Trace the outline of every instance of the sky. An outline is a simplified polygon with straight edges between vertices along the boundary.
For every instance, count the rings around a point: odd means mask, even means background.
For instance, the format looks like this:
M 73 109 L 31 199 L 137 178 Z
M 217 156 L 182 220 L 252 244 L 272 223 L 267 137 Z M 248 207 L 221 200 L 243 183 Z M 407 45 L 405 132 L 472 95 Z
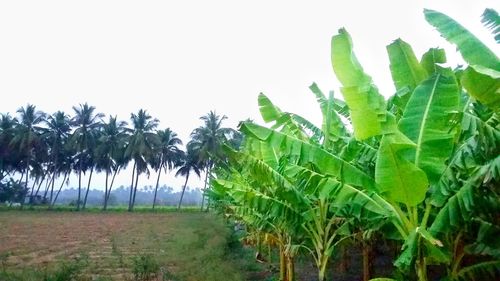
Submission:
M 18 108 L 30 103 L 47 113 L 63 110 L 72 115 L 72 106 L 87 102 L 96 107 L 98 111 L 128 121 L 131 113 L 143 109 L 160 120 L 160 129 L 171 127 L 186 144 L 192 130 L 202 124 L 198 118 L 211 110 L 228 117 L 226 126 L 235 127 L 239 121 L 249 118 L 261 122 L 256 97 L 261 91 L 283 110 L 300 114 L 320 125 L 320 110 L 307 86 L 316 81 L 323 91 L 333 90 L 339 98 L 339 85 L 333 73 L 330 61 L 330 40 L 339 28 L 345 27 L 352 36 L 356 53 L 366 72 L 371 76 L 383 95 L 388 97 L 394 93 L 385 46 L 399 37 L 411 44 L 418 58 L 432 46 L 445 48 L 451 67 L 463 62 L 460 56 L 424 19 L 423 9 L 428 8 L 440 11 L 452 17 L 471 31 L 499 55 L 499 49 L 490 32 L 480 23 L 480 16 L 486 7 L 500 11 L 500 2 L 483 0 L 385 1 L 273 1 L 197 0 L 175 1 L 126 1 L 122 0 L 48 1 L 0 1 L 0 112 L 14 115 Z M 185 181 L 170 174 L 160 181 L 178 190 Z M 130 184 L 130 171 L 124 171 L 117 179 L 116 186 Z M 150 178 L 141 177 L 139 185 L 153 185 L 157 177 L 152 173 Z M 104 176 L 99 174 L 93 181 L 93 187 L 103 186 Z M 188 186 L 201 187 L 201 181 L 194 178 Z M 75 186 L 78 182 L 72 177 L 70 186 Z

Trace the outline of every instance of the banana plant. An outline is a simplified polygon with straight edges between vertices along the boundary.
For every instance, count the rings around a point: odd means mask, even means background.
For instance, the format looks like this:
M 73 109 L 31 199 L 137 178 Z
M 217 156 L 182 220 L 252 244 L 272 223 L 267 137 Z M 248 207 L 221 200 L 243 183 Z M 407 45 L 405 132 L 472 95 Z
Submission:
M 287 180 L 266 164 L 250 155 L 239 152 L 228 152 L 231 160 L 231 171 L 224 177 L 219 177 L 214 181 L 210 195 L 213 199 L 226 197 L 234 217 L 264 233 L 268 233 L 274 236 L 280 250 L 280 280 L 294 281 L 293 259 L 299 246 L 295 243 L 301 239 L 295 239 L 296 225 L 300 225 L 300 217 L 297 206 L 301 205 L 300 199 Z
M 323 123 L 320 129 L 299 115 L 281 111 L 263 94 L 259 95 L 259 103 L 263 120 L 275 123 L 270 129 L 250 123 L 243 123 L 239 129 L 244 133 L 246 142 L 244 151 L 227 153 L 234 159 L 239 159 L 238 163 L 232 163 L 231 168 L 239 167 L 237 173 L 247 179 L 254 179 L 260 186 L 271 186 L 272 198 L 284 204 L 288 203 L 296 208 L 295 214 L 299 216 L 295 224 L 300 226 L 298 232 L 304 241 L 297 244 L 306 249 L 313 257 L 317 267 L 319 280 L 325 280 L 328 262 L 337 244 L 351 236 L 349 229 L 350 220 L 345 219 L 347 212 L 358 214 L 364 207 L 376 216 L 384 217 L 388 215 L 385 207 L 379 206 L 378 202 L 369 196 L 360 193 L 351 185 L 374 187 L 374 180 L 355 164 L 331 154 L 353 144 L 349 141 L 350 135 L 334 109 L 342 110 L 346 105 L 334 99 L 332 93 L 327 99 L 314 83 L 311 88 L 323 113 Z M 280 188 L 295 190 L 294 196 L 299 196 L 301 204 L 292 202 L 289 195 L 272 191 Z M 345 204 L 349 198 L 360 197 L 357 208 Z M 251 205 L 248 200 L 256 199 L 255 194 L 245 200 L 239 202 L 243 205 Z M 227 193 L 234 197 L 236 188 L 226 188 Z M 220 190 L 220 185 L 230 186 L 228 182 L 218 181 Z M 350 147 L 351 154 L 355 149 Z
M 433 11 L 425 10 L 427 20 L 438 28 L 448 40 L 457 44 L 465 60 L 471 64 L 457 77 L 456 72 L 440 66 L 445 60 L 444 53 L 437 49 L 432 49 L 418 62 L 410 46 L 402 40 L 397 40 L 388 47 L 392 75 L 397 91 L 394 99 L 389 102 L 389 107 L 399 107 L 399 111 L 383 111 L 384 105 L 383 99 L 373 84 L 371 77 L 364 72 L 352 50 L 352 43 L 349 35 L 343 28 L 332 40 L 332 66 L 343 87 L 341 91 L 352 114 L 367 111 L 366 118 L 353 119 L 354 134 L 360 141 L 375 137 L 380 139 L 375 170 L 376 190 L 397 212 L 403 225 L 394 224 L 405 243 L 403 252 L 394 264 L 407 272 L 414 263 L 419 280 L 427 280 L 426 266 L 429 261 L 438 262 L 449 262 L 449 258 L 442 249 L 444 243 L 437 239 L 438 229 L 443 230 L 445 218 L 458 211 L 456 207 L 451 211 L 452 204 L 464 203 L 459 191 L 473 190 L 477 185 L 463 185 L 455 195 L 460 198 L 451 198 L 446 205 L 441 206 L 429 229 L 427 226 L 434 206 L 428 199 L 440 185 L 443 175 L 448 172 L 447 165 L 454 156 L 460 126 L 454 125 L 457 115 L 462 115 L 467 107 L 460 107 L 461 84 L 470 96 L 494 110 L 498 108 L 496 96 L 499 92 L 498 69 L 498 58 L 471 34 L 445 15 Z M 476 206 L 468 202 L 468 210 Z M 496 262 L 488 265 L 497 266 Z
M 264 94 L 259 95 L 259 105 L 264 122 L 273 123 L 270 128 L 250 123 L 241 123 L 240 130 L 246 139 L 242 150 L 229 152 L 231 163 L 214 183 L 214 191 L 227 197 L 226 209 L 263 232 L 272 233 L 279 241 L 282 260 L 281 280 L 293 280 L 293 258 L 299 248 L 306 248 L 312 255 L 318 268 L 319 280 L 324 280 L 328 261 L 338 243 L 354 235 L 353 230 L 377 231 L 384 225 L 383 234 L 403 240 L 403 249 L 394 264 L 407 274 L 416 274 L 419 280 L 427 280 L 427 264 L 446 264 L 449 280 L 462 280 L 477 274 L 495 275 L 500 269 L 498 260 L 489 260 L 465 267 L 462 258 L 467 254 L 479 254 L 498 259 L 497 244 L 491 239 L 497 232 L 498 219 L 493 215 L 498 213 L 500 204 L 497 188 L 500 184 L 500 131 L 498 95 L 500 90 L 498 59 L 484 44 L 450 18 L 438 12 L 426 10 L 425 16 L 449 41 L 457 45 L 468 66 L 452 70 L 444 66 L 447 57 L 442 49 L 432 48 L 418 59 L 409 44 L 399 38 L 387 47 L 396 94 L 386 101 L 356 58 L 350 36 L 344 28 L 332 38 L 332 67 L 339 81 L 345 102 L 335 99 L 332 92 L 327 98 L 315 83 L 310 87 L 320 107 L 323 118 L 322 126 L 316 126 L 301 116 L 280 110 Z M 498 22 L 489 12 L 484 21 L 491 29 L 498 28 Z

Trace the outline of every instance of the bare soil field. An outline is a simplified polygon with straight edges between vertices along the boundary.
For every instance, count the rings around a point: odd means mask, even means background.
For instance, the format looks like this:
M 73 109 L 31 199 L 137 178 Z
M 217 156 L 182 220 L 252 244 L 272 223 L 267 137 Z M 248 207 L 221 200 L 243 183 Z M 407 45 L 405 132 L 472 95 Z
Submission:
M 25 280 L 26 276 L 39 276 L 31 271 L 45 271 L 55 268 L 59 265 L 79 260 L 85 260 L 85 266 L 78 280 L 133 280 L 138 278 L 133 274 L 143 257 L 149 257 L 160 267 L 153 280 L 244 280 L 238 258 L 233 256 L 228 248 L 229 230 L 224 223 L 212 215 L 203 213 L 93 213 L 7 211 L 0 213 L 0 268 L 11 280 Z M 37 277 L 28 277 L 35 281 Z M 25 276 L 18 279 L 14 276 Z

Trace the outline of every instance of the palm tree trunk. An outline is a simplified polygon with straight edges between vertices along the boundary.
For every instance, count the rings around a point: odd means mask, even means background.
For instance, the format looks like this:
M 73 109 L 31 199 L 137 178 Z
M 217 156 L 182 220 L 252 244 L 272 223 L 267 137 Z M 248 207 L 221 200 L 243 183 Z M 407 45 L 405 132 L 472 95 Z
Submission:
M 152 208 L 154 211 L 155 207 L 157 195 L 157 192 L 159 184 L 160 177 L 161 173 L 162 165 L 161 163 L 160 166 L 158 170 L 158 176 L 157 178 L 155 190 L 153 204 Z
M 66 171 L 62 182 L 61 183 L 60 187 L 57 193 L 56 194 L 56 195 L 50 206 L 52 206 L 49 208 L 52 208 L 55 204 L 61 191 L 65 181 L 66 181 L 67 176 L 70 171 Z
M 33 194 L 35 187 L 38 182 L 38 180 L 36 177 L 35 180 L 34 179 L 33 184 L 31 188 L 31 192 L 29 200 L 29 204 L 32 205 L 33 199 Z
M 139 167 L 137 167 L 136 176 L 136 178 L 134 190 L 132 202 L 132 211 L 135 205 L 136 196 L 138 185 L 138 180 L 140 175 L 139 171 Z
M 93 173 L 94 167 L 92 167 L 90 173 L 89 177 L 88 182 L 86 193 L 85 195 L 82 209 L 84 210 L 86 206 L 89 190 L 90 186 Z
M 204 207 L 205 196 L 205 192 L 207 184 L 209 169 L 208 165 L 206 168 L 206 173 L 204 183 L 204 187 L 202 193 L 202 198 L 201 207 L 200 211 L 203 211 Z
M 120 169 L 119 167 L 118 169 L 117 169 L 114 171 L 112 179 L 110 185 L 108 194 L 109 193 L 110 193 L 114 183 L 115 178 Z
M 33 196 L 34 190 L 37 182 L 36 179 L 33 183 L 31 190 L 30 197 L 31 199 Z
M 81 193 L 81 182 L 82 166 L 82 160 L 80 156 L 79 171 L 79 179 L 78 194 L 77 207 L 77 211 L 81 210 L 80 209 Z
M 114 182 L 116 175 L 120 169 L 119 168 L 114 171 L 112 179 L 109 187 L 108 192 L 106 195 L 106 202 L 105 211 L 107 208 L 107 204 L 108 204 L 111 192 Z
M 35 198 L 37 196 L 41 188 L 41 182 L 37 188 L 36 192 L 34 194 Z M 49 184 L 47 181 L 46 186 Z
M 180 209 L 182 202 L 185 191 L 188 181 L 189 177 L 189 173 L 187 173 L 185 183 L 183 187 L 180 199 L 178 204 L 178 208 L 176 209 L 180 210 Z
M 21 173 L 21 175 L 19 179 L 18 184 L 21 185 L 22 183 L 23 177 L 24 179 L 25 170 L 23 169 Z
M 52 176 L 51 183 L 50 201 L 48 202 L 52 202 L 53 198 L 54 189 L 56 174 L 55 170 Z
M 132 199 L 134 184 L 134 180 L 136 165 L 137 164 L 135 160 L 134 163 L 132 177 L 130 190 L 129 201 L 128 212 L 132 211 Z
M 46 184 L 44 193 L 43 198 L 46 199 L 47 197 L 48 192 L 50 188 L 50 183 L 51 179 L 47 181 Z M 43 182 L 43 177 L 42 180 Z
M 23 208 L 26 198 L 26 197 L 28 190 L 29 172 L 29 165 L 30 153 L 28 153 L 28 156 L 26 160 L 26 166 L 25 170 L 26 178 L 24 192 L 23 191 L 24 195 L 21 204 L 21 208 Z
M 209 189 L 210 187 L 211 173 L 212 165 L 210 165 L 208 172 L 208 179 L 206 181 L 205 186 L 205 190 L 204 194 L 206 192 L 207 186 L 207 184 Z M 206 212 L 208 212 L 210 207 L 210 197 L 207 198 Z
M 106 170 L 105 183 L 105 191 L 104 195 L 103 210 L 106 210 L 107 206 L 108 190 L 108 186 L 109 172 L 110 171 Z
M 106 210 L 107 206 L 108 190 L 108 185 L 109 171 L 107 170 L 106 169 L 105 186 L 104 201 L 103 206 L 103 210 Z
M 36 191 L 34 196 L 36 197 L 37 196 L 42 184 L 46 177 L 46 175 L 45 173 L 42 177 L 41 181 L 39 183 Z M 50 183 L 49 182 L 49 179 L 47 179 L 47 183 L 46 184 Z
M 52 202 L 53 197 L 54 187 L 56 175 L 57 164 L 58 160 L 57 153 L 55 153 L 53 162 L 53 166 L 54 170 L 52 176 L 51 188 L 50 197 L 50 201 L 48 202 Z M 53 147 L 56 147 L 55 143 L 57 142 L 55 140 L 54 143 Z

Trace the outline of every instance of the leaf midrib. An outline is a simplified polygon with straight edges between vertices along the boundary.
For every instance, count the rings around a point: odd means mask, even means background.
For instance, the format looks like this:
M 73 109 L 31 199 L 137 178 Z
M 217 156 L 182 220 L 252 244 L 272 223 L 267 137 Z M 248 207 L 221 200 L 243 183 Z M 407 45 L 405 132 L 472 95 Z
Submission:
M 424 112 L 423 119 L 420 127 L 419 132 L 417 143 L 415 158 L 415 164 L 418 168 L 419 166 L 420 158 L 421 146 L 423 139 L 423 134 L 432 102 L 435 94 L 437 85 L 441 77 L 441 74 L 437 74 L 434 84 L 431 91 L 431 95 L 430 96 Z

